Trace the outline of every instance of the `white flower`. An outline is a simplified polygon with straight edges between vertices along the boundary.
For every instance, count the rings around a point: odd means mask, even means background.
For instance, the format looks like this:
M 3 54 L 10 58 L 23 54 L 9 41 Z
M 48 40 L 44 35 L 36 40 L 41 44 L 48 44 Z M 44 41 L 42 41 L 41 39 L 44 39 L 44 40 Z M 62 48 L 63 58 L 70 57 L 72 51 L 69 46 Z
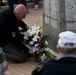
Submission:
M 32 45 L 34 44 L 34 41 L 31 41 L 29 42 L 31 46 Z
M 40 27 L 38 25 L 34 24 L 34 25 L 30 27 L 27 31 L 28 32 L 28 36 L 31 36 L 36 34 L 37 36 L 40 31 Z
M 46 58 L 46 55 L 44 53 L 41 57 L 41 61 L 42 59 L 43 63 Z
M 28 36 L 31 36 L 35 34 L 33 33 L 35 32 L 31 31 Z
M 27 39 L 28 41 L 28 37 L 29 33 L 28 32 L 24 32 L 24 39 Z
M 24 36 L 24 39 L 28 40 L 28 37 Z
M 40 27 L 39 26 L 35 24 L 35 25 L 31 27 L 33 32 L 35 33 L 33 34 L 38 34 L 39 30 L 40 32 Z
M 37 43 L 33 46 L 37 47 L 39 44 L 40 43 Z
M 28 33 L 32 32 L 32 29 L 30 27 L 27 31 Z
M 37 41 L 38 38 L 41 38 L 37 35 L 36 34 L 32 40 L 35 41 Z
M 26 31 L 30 34 L 27 36 L 31 36 L 35 34 L 35 33 L 31 27 L 29 30 Z

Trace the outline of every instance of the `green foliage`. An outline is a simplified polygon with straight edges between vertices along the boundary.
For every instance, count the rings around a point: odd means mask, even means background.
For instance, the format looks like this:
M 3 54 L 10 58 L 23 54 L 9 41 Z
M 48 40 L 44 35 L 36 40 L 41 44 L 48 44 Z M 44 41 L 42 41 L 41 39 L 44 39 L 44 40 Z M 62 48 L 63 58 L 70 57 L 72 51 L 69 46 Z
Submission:
M 43 42 L 43 44 L 46 40 L 50 39 L 50 36 L 48 35 L 46 35 L 41 38 L 41 42 Z
M 20 34 L 24 35 L 24 32 L 20 32 Z
M 40 30 L 40 34 L 43 34 L 43 30 L 41 26 Z
M 26 26 L 27 29 L 29 29 L 29 26 Z
M 46 51 L 46 56 L 50 58 L 52 58 L 54 55 L 53 56 L 52 52 Z
M 45 44 L 43 45 L 46 46 L 47 46 L 48 42 L 46 45 L 46 41 L 50 39 L 50 35 L 46 35 L 42 37 L 40 41 Z

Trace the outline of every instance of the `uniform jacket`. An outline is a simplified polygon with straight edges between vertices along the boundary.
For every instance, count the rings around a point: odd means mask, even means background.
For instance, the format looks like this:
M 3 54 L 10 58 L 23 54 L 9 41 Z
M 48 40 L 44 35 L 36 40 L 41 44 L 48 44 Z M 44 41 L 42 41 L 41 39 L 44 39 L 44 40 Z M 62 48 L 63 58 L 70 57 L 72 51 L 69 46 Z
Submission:
M 13 11 L 9 9 L 6 10 L 1 13 L 0 14 L 0 47 L 3 47 L 12 42 L 15 43 L 17 44 L 15 45 L 20 45 L 20 47 L 25 49 L 23 44 L 22 44 L 21 40 L 19 36 L 20 36 L 19 33 L 19 27 L 20 27 L 25 31 L 27 31 L 26 24 L 22 21 L 18 21 L 13 13 Z
M 58 60 L 52 60 L 44 62 L 43 66 L 42 67 L 42 68 L 39 73 L 35 74 L 38 75 L 76 75 L 76 58 L 72 57 L 64 57 L 66 58 L 62 58 Z

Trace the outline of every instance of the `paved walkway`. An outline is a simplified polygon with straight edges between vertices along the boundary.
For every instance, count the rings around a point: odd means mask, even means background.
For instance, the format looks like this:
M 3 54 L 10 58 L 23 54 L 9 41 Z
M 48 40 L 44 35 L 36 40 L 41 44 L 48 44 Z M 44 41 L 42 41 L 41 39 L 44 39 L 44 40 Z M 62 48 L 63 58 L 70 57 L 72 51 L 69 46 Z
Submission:
M 34 69 L 37 64 L 37 63 L 34 59 L 30 59 L 28 60 L 24 63 L 20 64 L 13 63 L 9 63 L 9 67 L 7 71 L 6 72 L 7 75 L 31 75 L 31 71 Z M 26 17 L 23 21 L 26 22 L 27 25 L 29 26 L 33 25 L 38 21 L 39 21 L 38 24 L 40 26 L 42 26 L 42 22 L 43 16 L 42 18 L 43 14 L 43 9 L 41 8 L 37 11 L 36 11 L 32 8 L 33 9 L 29 9 L 29 12 Z
M 37 11 L 33 9 L 29 9 L 29 12 L 26 17 L 23 21 L 29 26 L 31 26 L 35 24 L 36 23 L 38 23 L 39 26 L 42 26 L 43 22 L 42 24 L 43 20 L 43 16 L 42 18 L 43 14 L 43 8 L 41 8 Z
M 9 63 L 9 66 L 7 72 L 6 70 L 6 75 L 31 75 L 32 70 L 34 69 L 37 64 L 37 63 L 34 59 L 30 59 L 28 60 L 24 63 L 20 64 L 14 63 Z

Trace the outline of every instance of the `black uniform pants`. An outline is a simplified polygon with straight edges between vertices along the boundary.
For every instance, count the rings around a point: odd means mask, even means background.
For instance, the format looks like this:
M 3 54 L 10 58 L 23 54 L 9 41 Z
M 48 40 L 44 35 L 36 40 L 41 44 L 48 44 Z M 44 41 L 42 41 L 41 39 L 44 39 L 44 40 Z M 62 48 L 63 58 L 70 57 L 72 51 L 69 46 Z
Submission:
M 6 60 L 9 61 L 15 62 L 18 63 L 22 63 L 26 61 L 26 56 L 24 52 L 23 52 L 17 47 L 13 44 L 10 44 L 5 47 L 3 47 L 3 51 L 5 55 Z

